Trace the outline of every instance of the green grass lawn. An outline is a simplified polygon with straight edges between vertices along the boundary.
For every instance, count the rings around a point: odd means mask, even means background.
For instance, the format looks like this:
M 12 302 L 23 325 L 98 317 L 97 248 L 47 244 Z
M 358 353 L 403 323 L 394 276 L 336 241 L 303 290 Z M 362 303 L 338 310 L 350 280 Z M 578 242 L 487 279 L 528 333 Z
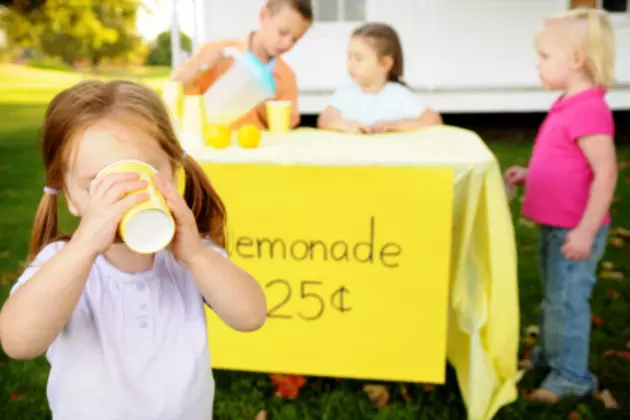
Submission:
M 44 179 L 39 156 L 37 136 L 45 106 L 55 92 L 88 76 L 69 73 L 0 65 L 0 240 L 0 303 L 5 300 L 10 287 L 15 280 L 28 247 L 32 218 L 40 198 Z M 265 374 L 242 373 L 218 371 L 215 416 L 219 419 L 252 419 L 261 410 L 267 410 L 270 419 L 328 419 L 332 420 L 383 419 L 465 419 L 464 411 L 453 373 L 449 370 L 446 385 L 429 388 L 418 384 L 388 384 L 391 395 L 388 406 L 375 409 L 362 389 L 364 384 L 358 381 L 309 378 L 296 401 L 284 401 L 273 396 L 273 387 Z M 625 232 L 617 230 L 611 241 L 601 270 L 616 273 L 612 276 L 605 274 L 596 286 L 593 296 L 593 312 L 596 316 L 592 336 L 591 366 L 621 404 L 622 410 L 604 411 L 600 401 L 570 399 L 552 408 L 533 405 L 522 399 L 500 411 L 498 419 L 612 419 L 628 417 L 630 398 L 630 362 L 622 353 L 630 351 L 630 283 L 625 279 L 611 279 L 605 278 L 630 274 L 630 236 L 624 238 Z M 45 395 L 48 366 L 43 358 L 26 362 L 11 361 L 0 350 L 0 419 L 23 420 L 50 418 Z M 536 259 L 537 230 L 518 216 L 519 201 L 515 199 L 512 205 L 519 249 L 519 274 L 520 302 L 523 326 L 537 323 L 538 305 L 541 298 Z M 616 229 L 623 227 L 624 220 L 630 213 L 630 171 L 625 163 L 630 161 L 630 147 L 622 146 L 619 150 L 619 159 L 622 163 L 618 192 L 613 211 Z M 531 139 L 515 141 L 506 139 L 489 143 L 504 168 L 515 163 L 526 164 L 531 148 Z M 528 374 L 519 385 L 522 389 L 530 389 L 538 378 Z M 159 88 L 160 77 L 134 76 Z M 70 226 L 73 222 L 65 215 L 63 225 Z

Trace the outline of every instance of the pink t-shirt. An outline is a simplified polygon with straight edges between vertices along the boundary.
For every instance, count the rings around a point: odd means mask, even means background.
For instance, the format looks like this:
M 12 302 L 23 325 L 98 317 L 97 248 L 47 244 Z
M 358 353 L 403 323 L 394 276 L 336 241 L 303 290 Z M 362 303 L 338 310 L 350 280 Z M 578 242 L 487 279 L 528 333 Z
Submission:
M 522 213 L 526 217 L 537 223 L 562 228 L 573 229 L 578 225 L 585 211 L 594 177 L 592 169 L 586 157 L 578 144 L 578 139 L 592 135 L 603 135 L 614 136 L 614 125 L 612 112 L 604 99 L 606 93 L 605 89 L 590 89 L 567 98 L 560 97 L 552 106 L 539 130 L 534 146 L 528 169 Z M 601 225 L 610 224 L 610 217 L 607 213 Z

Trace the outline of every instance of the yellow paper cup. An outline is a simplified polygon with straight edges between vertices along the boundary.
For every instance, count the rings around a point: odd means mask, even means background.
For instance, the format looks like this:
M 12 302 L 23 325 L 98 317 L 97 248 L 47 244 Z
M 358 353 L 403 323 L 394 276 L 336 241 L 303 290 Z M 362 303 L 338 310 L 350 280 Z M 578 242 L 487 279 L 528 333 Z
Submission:
M 290 130 L 290 125 L 292 106 L 291 101 L 285 100 L 281 101 L 270 101 L 266 103 L 267 118 L 269 131 L 278 133 L 282 132 L 286 132 Z
M 121 238 L 130 249 L 138 253 L 145 254 L 155 253 L 165 248 L 171 241 L 175 232 L 175 222 L 163 196 L 158 190 L 153 177 L 157 173 L 156 169 L 144 162 L 131 160 L 116 162 L 106 167 L 98 174 L 97 178 L 112 173 L 138 173 L 141 179 L 147 182 L 147 187 L 143 190 L 131 194 L 145 192 L 149 195 L 147 200 L 137 204 L 127 211 L 119 225 L 119 234 Z

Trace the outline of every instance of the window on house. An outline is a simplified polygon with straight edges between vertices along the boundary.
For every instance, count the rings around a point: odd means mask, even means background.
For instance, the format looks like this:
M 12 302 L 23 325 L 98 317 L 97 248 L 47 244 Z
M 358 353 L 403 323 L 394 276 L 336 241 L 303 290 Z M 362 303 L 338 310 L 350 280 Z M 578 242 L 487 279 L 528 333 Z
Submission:
M 314 5 L 315 19 L 320 22 L 348 22 L 365 21 L 366 17 L 366 0 L 315 0 Z
M 570 4 L 572 8 L 583 7 L 600 7 L 608 12 L 614 13 L 619 12 L 629 12 L 629 0 L 571 0 Z

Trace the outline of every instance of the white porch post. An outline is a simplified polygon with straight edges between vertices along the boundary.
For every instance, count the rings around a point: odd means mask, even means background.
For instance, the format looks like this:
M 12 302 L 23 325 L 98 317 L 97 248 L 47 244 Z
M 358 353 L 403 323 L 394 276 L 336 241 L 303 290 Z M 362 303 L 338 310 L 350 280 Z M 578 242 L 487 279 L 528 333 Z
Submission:
M 204 14 L 204 4 L 203 0 L 191 0 L 193 9 L 194 17 L 194 27 L 193 50 L 193 54 L 198 51 L 200 47 L 203 42 L 201 35 L 201 27 L 200 22 Z
M 171 37 L 171 46 L 172 52 L 171 65 L 173 69 L 177 68 L 180 64 L 180 52 L 181 46 L 179 25 L 178 21 L 177 6 L 178 0 L 172 0 L 172 14 Z

